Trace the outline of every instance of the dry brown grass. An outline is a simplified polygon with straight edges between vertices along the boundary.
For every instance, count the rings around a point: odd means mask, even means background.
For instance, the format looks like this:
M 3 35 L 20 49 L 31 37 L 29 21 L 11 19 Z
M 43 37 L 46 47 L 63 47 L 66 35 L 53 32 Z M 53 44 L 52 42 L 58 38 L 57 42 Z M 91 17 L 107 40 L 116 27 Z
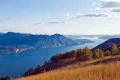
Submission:
M 39 74 L 37 75 L 24 78 L 17 79 L 20 80 L 120 80 L 120 62 L 111 62 L 113 63 L 106 64 L 92 65 L 84 67 L 78 66 L 77 67 L 77 68 L 62 69 L 56 70 L 49 72 L 41 74 Z

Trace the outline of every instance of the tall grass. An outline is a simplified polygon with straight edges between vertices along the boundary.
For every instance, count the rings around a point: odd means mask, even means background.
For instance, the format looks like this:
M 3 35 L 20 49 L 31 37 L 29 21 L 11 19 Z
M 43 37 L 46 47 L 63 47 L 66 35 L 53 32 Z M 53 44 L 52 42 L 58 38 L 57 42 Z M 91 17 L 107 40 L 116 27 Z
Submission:
M 46 73 L 33 76 L 19 79 L 17 80 L 120 80 L 120 62 L 112 62 L 114 63 L 107 64 L 93 65 L 85 67 L 76 68 L 76 69 L 73 68 L 69 69 L 64 69 L 48 72 Z

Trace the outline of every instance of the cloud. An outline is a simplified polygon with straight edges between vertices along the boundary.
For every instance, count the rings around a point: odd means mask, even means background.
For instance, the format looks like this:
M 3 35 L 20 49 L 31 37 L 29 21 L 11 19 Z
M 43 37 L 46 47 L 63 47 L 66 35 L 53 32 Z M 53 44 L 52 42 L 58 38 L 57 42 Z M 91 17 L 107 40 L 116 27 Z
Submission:
M 31 25 L 35 26 L 43 24 L 46 24 L 43 22 L 38 22 L 31 24 Z
M 109 17 L 109 14 L 101 13 L 93 13 L 85 14 L 78 12 L 76 13 L 71 15 L 70 13 L 67 13 L 64 19 L 60 21 L 53 21 L 43 22 L 45 23 L 41 22 L 34 23 L 31 25 L 36 26 L 43 24 L 63 24 L 70 21 L 75 19 L 86 18 L 91 18 L 96 17 L 94 18 L 103 17 Z
M 120 0 L 101 0 L 101 8 L 111 8 L 120 7 Z
M 103 17 L 108 17 L 108 14 L 96 13 L 92 13 L 90 14 L 83 14 L 74 16 L 72 19 L 74 19 L 85 18 L 89 18 L 96 17 L 94 18 Z
M 47 22 L 47 24 L 57 24 L 66 23 L 63 21 L 50 21 L 52 22 Z
M 99 16 L 104 16 L 113 17 L 117 15 L 112 13 L 115 12 L 120 12 L 120 0 L 99 0 L 98 2 L 94 2 L 92 5 L 94 11 L 98 13 L 105 13 L 103 14 L 98 15 Z M 97 15 L 96 15 L 96 16 L 97 16 Z
M 107 17 L 109 15 L 105 14 L 101 14 L 97 13 L 98 14 L 88 14 L 82 16 L 84 17 Z
M 36 26 L 44 24 L 61 24 L 66 22 L 62 21 L 51 21 L 49 22 L 39 22 L 31 24 L 32 26 Z
M 33 25 L 38 25 L 42 23 L 40 22 L 32 24 Z
M 114 8 L 116 9 L 112 9 L 111 12 L 120 12 L 120 8 Z

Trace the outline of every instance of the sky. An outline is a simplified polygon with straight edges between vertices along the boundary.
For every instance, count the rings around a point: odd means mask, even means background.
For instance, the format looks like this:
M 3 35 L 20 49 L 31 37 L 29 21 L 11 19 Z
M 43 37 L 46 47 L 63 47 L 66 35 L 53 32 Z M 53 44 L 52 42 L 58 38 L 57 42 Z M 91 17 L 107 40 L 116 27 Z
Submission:
M 56 33 L 68 35 L 75 34 L 87 35 L 98 34 L 120 34 L 120 0 L 0 0 L 0 32 L 18 32 L 23 33 L 42 34 L 54 34 Z

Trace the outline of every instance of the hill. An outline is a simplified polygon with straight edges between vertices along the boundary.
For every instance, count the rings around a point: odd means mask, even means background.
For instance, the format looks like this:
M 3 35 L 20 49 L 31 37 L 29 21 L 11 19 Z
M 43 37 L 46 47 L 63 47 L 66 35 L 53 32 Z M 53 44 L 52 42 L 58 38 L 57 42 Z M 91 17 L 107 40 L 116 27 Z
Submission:
M 119 80 L 120 78 L 120 66 L 119 68 L 120 64 L 120 56 L 116 56 L 112 57 L 110 56 L 102 59 L 89 61 L 83 62 L 79 63 L 81 62 L 75 63 L 73 64 L 59 69 L 48 72 L 41 74 L 39 74 L 31 76 L 20 78 L 16 80 Z
M 114 44 L 120 47 L 120 38 L 112 38 L 99 45 L 94 48 L 93 47 L 93 51 L 97 49 L 107 49 L 111 48 L 113 44 Z

